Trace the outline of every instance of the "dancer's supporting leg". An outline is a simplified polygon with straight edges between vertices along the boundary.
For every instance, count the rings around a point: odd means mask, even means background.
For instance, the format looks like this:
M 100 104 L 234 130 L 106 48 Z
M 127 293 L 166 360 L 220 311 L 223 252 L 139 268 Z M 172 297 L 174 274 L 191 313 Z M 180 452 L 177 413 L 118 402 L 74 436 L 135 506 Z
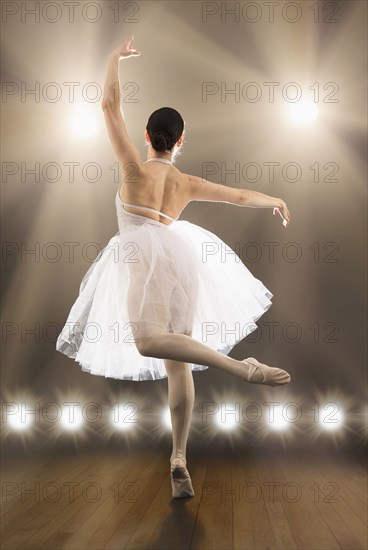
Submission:
M 172 489 L 172 496 L 175 498 L 183 498 L 195 495 L 190 475 L 186 465 L 186 448 L 190 426 L 195 397 L 195 393 L 193 377 L 190 366 L 186 363 L 177 362 L 169 359 L 164 359 L 165 366 L 168 376 L 168 393 L 172 427 L 172 439 L 173 443 L 172 452 L 170 458 L 170 473 Z
M 164 360 L 168 378 L 168 399 L 171 417 L 172 429 L 172 451 L 170 460 L 180 457 L 186 464 L 186 449 L 195 398 L 195 391 L 192 371 L 188 363 L 184 363 L 166 359 Z

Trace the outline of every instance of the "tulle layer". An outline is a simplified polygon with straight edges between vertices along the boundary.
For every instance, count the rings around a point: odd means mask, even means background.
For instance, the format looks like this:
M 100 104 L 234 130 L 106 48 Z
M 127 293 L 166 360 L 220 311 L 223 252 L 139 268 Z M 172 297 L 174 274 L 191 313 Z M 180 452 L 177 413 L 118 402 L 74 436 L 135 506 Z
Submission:
M 163 359 L 147 357 L 140 354 L 135 343 L 138 338 L 168 331 L 188 335 L 227 355 L 238 342 L 258 328 L 255 322 L 270 308 L 273 295 L 247 268 L 233 250 L 211 232 L 187 221 L 179 220 L 168 225 L 122 210 L 118 211 L 119 229 L 89 268 L 81 282 L 79 294 L 71 309 L 67 320 L 57 340 L 56 349 L 79 363 L 83 371 L 110 378 L 136 381 L 161 379 L 167 376 Z M 190 363 L 192 371 L 202 371 L 209 367 Z

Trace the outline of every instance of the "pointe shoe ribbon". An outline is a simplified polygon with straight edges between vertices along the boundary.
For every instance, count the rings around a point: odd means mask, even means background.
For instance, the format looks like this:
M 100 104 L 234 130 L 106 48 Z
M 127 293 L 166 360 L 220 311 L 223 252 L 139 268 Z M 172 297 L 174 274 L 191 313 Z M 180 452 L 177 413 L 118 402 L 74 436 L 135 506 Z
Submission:
M 271 367 L 259 362 L 254 357 L 250 357 L 242 361 L 246 362 L 250 364 L 255 367 L 254 368 L 251 373 L 248 381 L 251 383 L 267 385 L 274 386 L 283 385 L 289 383 L 291 379 L 291 377 L 289 373 L 282 369 Z M 263 380 L 261 381 L 252 380 L 253 377 L 258 368 L 263 376 Z
M 171 481 L 172 489 L 172 494 L 173 498 L 184 498 L 194 496 L 194 492 L 190 476 L 184 461 L 180 458 L 176 458 L 171 461 L 170 470 Z

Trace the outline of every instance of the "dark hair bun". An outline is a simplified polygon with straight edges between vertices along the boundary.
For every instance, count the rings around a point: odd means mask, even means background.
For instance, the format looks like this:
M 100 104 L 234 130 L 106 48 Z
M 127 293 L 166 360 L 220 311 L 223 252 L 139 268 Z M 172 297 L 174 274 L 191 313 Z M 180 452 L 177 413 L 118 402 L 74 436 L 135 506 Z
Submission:
M 152 136 L 151 142 L 154 149 L 159 152 L 163 152 L 169 148 L 168 144 L 168 140 L 166 136 L 161 132 L 159 132 Z
M 148 123 L 146 128 L 151 141 L 152 146 L 157 152 L 171 151 L 183 133 L 184 127 L 184 121 L 179 113 L 175 109 L 168 107 L 163 107 L 153 112 L 149 118 Z

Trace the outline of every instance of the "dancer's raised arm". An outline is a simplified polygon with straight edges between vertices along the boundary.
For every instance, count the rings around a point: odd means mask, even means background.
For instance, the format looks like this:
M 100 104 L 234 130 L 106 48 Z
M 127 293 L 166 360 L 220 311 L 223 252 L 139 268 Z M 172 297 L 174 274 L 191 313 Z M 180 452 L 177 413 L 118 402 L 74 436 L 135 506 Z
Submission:
M 251 190 L 234 188 L 208 181 L 199 177 L 186 174 L 188 181 L 189 201 L 200 201 L 225 202 L 241 206 L 264 208 L 278 208 L 285 219 L 290 222 L 290 214 L 285 202 L 281 199 Z
M 102 108 L 105 116 L 105 120 L 110 140 L 118 161 L 124 166 L 128 162 L 134 162 L 139 163 L 141 159 L 138 149 L 129 137 L 123 116 L 123 111 L 121 105 L 121 100 L 119 78 L 119 60 L 124 59 L 128 57 L 140 55 L 140 52 L 131 47 L 131 43 L 134 37 L 132 35 L 129 39 L 125 41 L 117 48 L 112 53 L 109 57 L 102 102 Z

